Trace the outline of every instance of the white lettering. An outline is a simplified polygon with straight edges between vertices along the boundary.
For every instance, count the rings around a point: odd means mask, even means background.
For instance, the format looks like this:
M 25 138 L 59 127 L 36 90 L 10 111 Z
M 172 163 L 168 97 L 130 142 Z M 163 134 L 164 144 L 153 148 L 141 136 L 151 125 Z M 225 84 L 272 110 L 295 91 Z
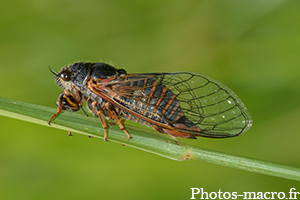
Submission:
M 285 197 L 285 193 L 283 192 L 279 192 L 277 196 L 279 199 L 284 199 Z M 282 193 L 282 197 L 281 195 Z
M 268 194 L 270 194 L 270 192 L 265 192 L 264 195 L 264 199 L 271 199 L 269 198 L 271 197 L 268 198 L 267 195 Z
M 204 199 L 203 195 L 204 197 L 204 193 L 206 195 L 205 199 L 209 199 L 208 194 L 208 193 L 203 191 L 203 188 L 201 188 L 201 198 L 199 199 Z
M 262 192 L 258 192 L 257 195 L 257 199 L 263 199 L 263 193 Z
M 190 199 L 196 199 L 196 194 L 199 200 L 200 199 L 219 199 L 221 200 L 226 199 L 224 200 L 231 199 L 236 199 L 239 197 L 243 197 L 243 199 L 298 199 L 296 195 L 300 195 L 300 192 L 296 192 L 296 188 L 290 188 L 289 194 L 289 198 L 286 198 L 286 193 L 282 192 L 242 192 L 244 193 L 238 195 L 238 193 L 236 192 L 222 192 L 220 188 L 217 192 L 204 192 L 204 188 L 190 188 L 192 191 L 192 195 Z
M 271 200 L 272 199 L 276 199 L 274 197 L 274 194 L 277 194 L 277 192 L 271 192 L 272 196 Z
M 194 195 L 197 194 L 201 193 L 200 192 L 200 189 L 198 188 L 190 188 L 192 191 L 192 197 L 189 199 L 195 199 Z M 197 190 L 197 192 L 194 191 Z
M 237 199 L 238 195 L 237 196 L 237 192 L 232 192 L 232 199 Z
M 296 196 L 296 192 L 292 192 L 293 190 L 297 190 L 295 188 L 291 188 L 289 192 L 290 196 L 289 200 L 290 199 L 297 199 Z M 293 193 L 293 198 L 292 196 Z
M 230 199 L 231 195 L 231 193 L 229 192 L 225 192 L 223 195 L 224 199 Z
M 244 199 L 256 199 L 256 193 L 254 192 L 244 192 Z M 247 193 L 249 196 L 250 197 L 247 197 Z M 252 196 L 253 193 L 253 198 Z
M 222 193 L 220 188 L 218 192 L 218 197 L 219 199 L 223 199 L 221 196 Z
M 210 199 L 216 199 L 217 197 L 217 193 L 215 192 L 211 192 L 209 195 Z M 214 196 L 215 197 L 212 197 L 212 193 Z

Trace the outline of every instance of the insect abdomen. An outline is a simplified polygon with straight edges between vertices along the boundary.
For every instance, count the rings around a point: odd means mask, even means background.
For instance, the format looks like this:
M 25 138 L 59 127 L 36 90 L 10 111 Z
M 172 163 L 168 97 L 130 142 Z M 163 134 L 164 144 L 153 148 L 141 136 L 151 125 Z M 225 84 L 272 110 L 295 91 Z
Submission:
M 187 118 L 184 114 L 177 99 L 175 94 L 169 89 L 165 86 L 157 82 L 151 78 L 146 79 L 142 79 L 137 81 L 132 81 L 125 84 L 130 88 L 133 88 L 129 95 L 122 96 L 122 104 L 126 107 L 146 117 L 161 123 L 168 124 L 175 127 L 180 124 L 180 128 L 187 130 L 191 128 L 195 129 L 196 125 Z M 145 124 L 150 126 L 154 126 L 143 121 L 137 117 L 125 113 L 125 118 Z

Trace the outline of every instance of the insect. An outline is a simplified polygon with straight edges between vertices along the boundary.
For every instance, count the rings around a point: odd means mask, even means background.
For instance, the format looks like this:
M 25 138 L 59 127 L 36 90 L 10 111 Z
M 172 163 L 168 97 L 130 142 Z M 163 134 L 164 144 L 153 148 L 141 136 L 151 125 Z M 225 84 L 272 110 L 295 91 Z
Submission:
M 217 138 L 223 138 L 237 136 L 247 131 L 252 126 L 252 119 L 247 109 L 237 95 L 227 87 L 209 77 L 195 73 L 187 72 L 159 73 L 135 74 L 129 74 L 123 69 L 117 69 L 109 64 L 101 63 L 79 62 L 62 69 L 59 73 L 49 68 L 51 72 L 55 75 L 55 80 L 58 85 L 64 89 L 57 101 L 57 111 L 48 122 L 49 126 L 52 121 L 62 110 L 73 111 L 81 110 L 86 114 L 82 107 L 83 104 L 86 100 L 88 109 L 92 112 L 94 116 L 98 117 L 104 129 L 104 139 L 106 142 L 108 129 L 105 119 L 113 119 L 131 140 L 130 135 L 124 127 L 124 120 L 131 120 L 152 127 L 161 133 L 165 133 L 173 136 L 194 139 L 198 136 Z

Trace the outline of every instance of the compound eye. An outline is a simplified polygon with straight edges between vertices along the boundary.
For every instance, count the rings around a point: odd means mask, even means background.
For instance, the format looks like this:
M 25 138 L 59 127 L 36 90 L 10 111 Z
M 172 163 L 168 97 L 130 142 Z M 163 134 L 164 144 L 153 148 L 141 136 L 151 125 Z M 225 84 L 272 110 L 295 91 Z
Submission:
M 59 73 L 60 78 L 64 81 L 69 81 L 70 79 L 70 71 L 65 70 Z

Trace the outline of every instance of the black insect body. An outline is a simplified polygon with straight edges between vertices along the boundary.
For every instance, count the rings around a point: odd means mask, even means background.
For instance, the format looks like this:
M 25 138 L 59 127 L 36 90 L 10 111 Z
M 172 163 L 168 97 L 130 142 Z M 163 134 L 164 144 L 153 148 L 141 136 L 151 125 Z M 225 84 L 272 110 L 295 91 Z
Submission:
M 54 117 L 63 110 L 72 111 L 77 111 L 82 108 L 83 101 L 87 101 L 88 109 L 93 112 L 95 116 L 99 118 L 101 123 L 105 129 L 104 140 L 107 140 L 107 129 L 105 118 L 114 120 L 131 140 L 131 137 L 124 127 L 123 124 L 125 120 L 132 120 L 154 128 L 161 133 L 166 133 L 174 136 L 194 139 L 198 136 L 220 138 L 236 136 L 248 130 L 252 124 L 252 119 L 247 109 L 237 95 L 224 85 L 206 76 L 194 73 L 186 72 L 162 73 L 138 74 L 127 74 L 124 69 L 117 69 L 105 63 L 76 63 L 62 69 L 59 73 L 51 71 L 55 76 L 56 83 L 65 90 L 60 94 L 57 103 L 57 113 L 55 113 L 48 123 L 50 124 Z

